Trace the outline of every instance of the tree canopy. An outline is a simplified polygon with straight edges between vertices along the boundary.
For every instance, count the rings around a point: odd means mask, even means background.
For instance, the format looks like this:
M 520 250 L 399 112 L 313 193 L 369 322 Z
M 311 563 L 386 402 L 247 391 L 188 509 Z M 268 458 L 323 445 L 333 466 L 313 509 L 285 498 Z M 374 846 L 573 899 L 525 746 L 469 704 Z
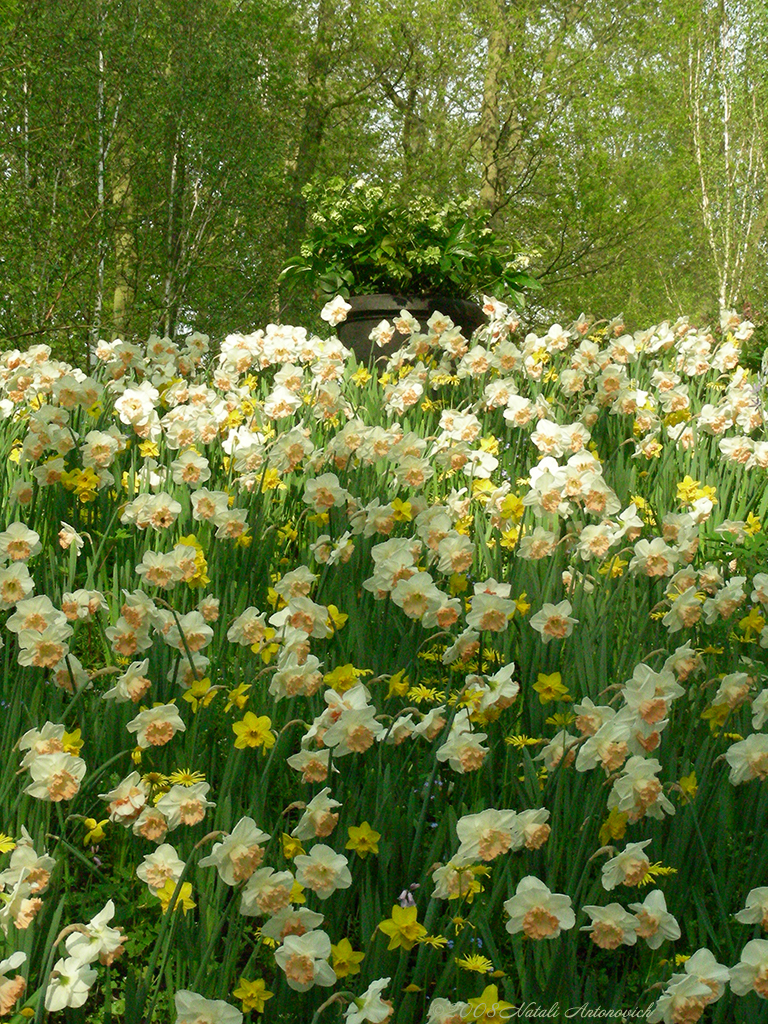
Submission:
M 713 317 L 721 307 L 765 304 L 766 191 L 766 14 L 758 0 L 634 0 L 620 8 L 603 0 L 438 0 L 341 0 L 160 0 L 148 6 L 136 0 L 39 0 L 33 5 L 14 0 L 0 14 L 0 169 L 0 332 L 7 347 L 42 341 L 81 362 L 88 343 L 100 337 L 141 337 L 201 330 L 214 336 L 313 314 L 314 300 L 283 295 L 276 279 L 284 262 L 297 253 L 307 222 L 302 188 L 312 179 L 372 177 L 442 200 L 472 194 L 513 249 L 527 254 L 544 287 L 530 304 L 530 318 L 623 312 L 629 323 L 681 315 Z

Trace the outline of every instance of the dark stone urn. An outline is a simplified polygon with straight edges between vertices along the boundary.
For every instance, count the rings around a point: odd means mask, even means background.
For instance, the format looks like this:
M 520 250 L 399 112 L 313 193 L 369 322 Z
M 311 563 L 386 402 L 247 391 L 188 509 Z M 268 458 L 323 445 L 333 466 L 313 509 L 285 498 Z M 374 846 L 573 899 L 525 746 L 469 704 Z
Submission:
M 405 308 L 417 319 L 423 332 L 427 331 L 426 323 L 434 312 L 439 312 L 450 318 L 456 326 L 460 326 L 464 335 L 469 337 L 486 319 L 479 305 L 470 301 L 443 296 L 417 297 L 388 294 L 373 294 L 351 297 L 347 300 L 352 307 L 345 321 L 337 325 L 337 334 L 343 345 L 353 350 L 358 362 L 366 365 L 379 356 L 389 356 L 407 340 L 407 336 L 396 333 L 391 343 L 381 348 L 369 339 L 370 333 L 383 319 L 392 323 Z

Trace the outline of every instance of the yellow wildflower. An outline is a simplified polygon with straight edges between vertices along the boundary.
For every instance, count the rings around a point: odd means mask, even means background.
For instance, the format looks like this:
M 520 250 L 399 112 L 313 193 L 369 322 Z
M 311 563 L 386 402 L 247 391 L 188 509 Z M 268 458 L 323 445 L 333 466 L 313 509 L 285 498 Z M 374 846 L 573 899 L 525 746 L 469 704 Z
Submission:
M 205 781 L 205 774 L 198 771 L 193 771 L 190 769 L 179 769 L 172 773 L 168 778 L 169 783 L 176 785 L 180 785 L 184 787 L 189 787 Z
M 16 846 L 16 844 L 12 837 L 8 836 L 3 833 L 0 833 L 0 854 L 13 850 Z
M 418 703 L 423 701 L 432 702 L 436 702 L 440 699 L 440 695 L 436 689 L 427 687 L 422 684 L 420 684 L 408 690 L 407 695 L 408 700 Z
M 447 946 L 449 940 L 445 936 L 439 935 L 425 935 L 420 941 L 420 945 L 425 945 L 431 948 L 441 949 Z
M 645 876 L 640 880 L 639 885 L 644 886 L 649 884 L 654 881 L 659 877 L 669 876 L 677 873 L 677 869 L 663 865 L 660 861 L 650 865 L 646 872 Z
M 462 969 L 483 974 L 488 973 L 493 970 L 493 964 L 491 960 L 479 954 L 470 954 L 462 958 L 454 958 L 456 965 Z
M 545 720 L 545 724 L 554 726 L 560 729 L 564 729 L 574 721 L 576 717 L 576 715 L 570 712 L 564 713 L 557 713 L 549 717 Z
M 518 749 L 521 750 L 528 746 L 534 746 L 539 744 L 543 741 L 538 738 L 534 738 L 523 735 L 514 735 L 505 737 L 505 743 Z

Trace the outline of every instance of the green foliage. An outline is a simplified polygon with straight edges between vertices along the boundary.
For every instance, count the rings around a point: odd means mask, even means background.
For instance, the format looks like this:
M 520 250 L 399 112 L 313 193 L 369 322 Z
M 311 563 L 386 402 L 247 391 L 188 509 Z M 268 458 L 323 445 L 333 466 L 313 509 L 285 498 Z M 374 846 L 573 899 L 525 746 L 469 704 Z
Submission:
M 337 177 L 324 184 L 311 183 L 302 191 L 311 208 L 312 231 L 302 243 L 300 256 L 288 262 L 279 279 L 291 283 L 310 277 L 326 296 L 381 293 L 434 296 L 447 294 L 457 298 L 479 298 L 482 293 L 509 300 L 522 309 L 524 288 L 540 288 L 538 281 L 522 271 L 529 259 L 519 256 L 488 227 L 488 212 L 477 208 L 471 199 L 441 203 L 424 194 L 411 199 L 400 190 L 361 180 L 349 183 Z

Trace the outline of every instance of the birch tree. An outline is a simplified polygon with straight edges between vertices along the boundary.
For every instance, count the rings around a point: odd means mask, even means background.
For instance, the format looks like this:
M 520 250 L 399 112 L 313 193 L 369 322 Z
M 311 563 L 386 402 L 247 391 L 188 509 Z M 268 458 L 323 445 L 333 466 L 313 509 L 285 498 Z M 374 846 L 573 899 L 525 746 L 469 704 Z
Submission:
M 764 6 L 742 0 L 718 0 L 695 11 L 688 22 L 684 89 L 692 148 L 698 175 L 701 215 L 717 277 L 719 308 L 730 308 L 750 294 L 758 255 L 768 224 L 768 173 L 766 168 L 768 119 L 768 85 L 765 74 L 765 63 L 768 58 L 768 21 Z

